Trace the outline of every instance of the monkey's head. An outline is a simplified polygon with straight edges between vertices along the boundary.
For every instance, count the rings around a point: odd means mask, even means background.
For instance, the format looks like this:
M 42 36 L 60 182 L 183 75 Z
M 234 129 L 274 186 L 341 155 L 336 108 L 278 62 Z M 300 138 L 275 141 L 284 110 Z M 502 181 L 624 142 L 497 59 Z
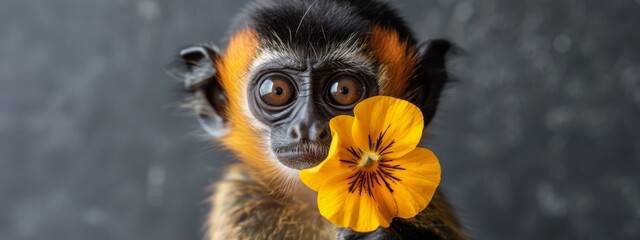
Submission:
M 191 105 L 195 110 L 204 129 L 251 166 L 276 180 L 297 175 L 297 170 L 318 165 L 326 156 L 331 139 L 328 122 L 335 115 L 352 115 L 353 107 L 362 100 L 375 95 L 383 95 L 406 99 L 422 108 L 426 125 L 433 118 L 441 91 L 446 81 L 445 58 L 451 46 L 447 40 L 434 40 L 418 45 L 403 22 L 387 4 L 374 1 L 304 0 L 284 0 L 280 1 L 260 1 L 249 6 L 238 18 L 227 46 L 220 54 L 215 47 L 201 45 L 185 48 L 180 53 L 185 69 L 184 76 L 186 88 L 193 93 Z

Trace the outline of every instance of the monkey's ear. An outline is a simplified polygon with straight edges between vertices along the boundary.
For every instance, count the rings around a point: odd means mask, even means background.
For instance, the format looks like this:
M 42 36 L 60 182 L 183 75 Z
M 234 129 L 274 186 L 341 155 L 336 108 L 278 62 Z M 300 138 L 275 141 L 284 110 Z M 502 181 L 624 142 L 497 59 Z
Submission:
M 438 102 L 443 88 L 449 79 L 446 67 L 446 61 L 451 52 L 454 47 L 448 40 L 436 39 L 421 43 L 418 48 L 419 56 L 421 62 L 416 73 L 416 77 L 412 80 L 409 87 L 410 91 L 411 101 L 415 104 L 420 107 L 424 116 L 426 126 L 434 117 L 438 106 Z
M 198 45 L 186 47 L 179 52 L 181 58 L 183 73 L 181 74 L 184 81 L 186 91 L 194 94 L 190 105 L 195 109 L 200 124 L 207 133 L 215 137 L 223 136 L 228 131 L 228 122 L 226 117 L 225 108 L 227 104 L 227 96 L 219 81 L 215 63 L 220 56 L 214 47 L 207 46 Z

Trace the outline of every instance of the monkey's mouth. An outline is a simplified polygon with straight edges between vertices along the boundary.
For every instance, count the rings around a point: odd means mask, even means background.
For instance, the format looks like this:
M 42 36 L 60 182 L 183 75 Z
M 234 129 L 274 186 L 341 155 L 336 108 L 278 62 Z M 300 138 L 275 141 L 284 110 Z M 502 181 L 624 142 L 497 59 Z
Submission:
M 325 159 L 328 153 L 329 146 L 328 144 L 324 144 L 309 142 L 304 143 L 296 144 L 286 146 L 276 147 L 274 148 L 274 152 L 279 161 L 287 167 L 300 170 L 301 169 L 309 168 L 313 167 L 317 165 Z

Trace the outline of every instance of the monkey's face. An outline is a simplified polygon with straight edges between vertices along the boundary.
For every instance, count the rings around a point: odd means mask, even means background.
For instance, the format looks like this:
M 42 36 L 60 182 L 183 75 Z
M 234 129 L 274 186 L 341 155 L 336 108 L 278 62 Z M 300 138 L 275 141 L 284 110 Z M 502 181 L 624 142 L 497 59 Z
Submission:
M 328 122 L 333 116 L 345 114 L 351 115 L 353 107 L 360 101 L 370 96 L 377 95 L 377 79 L 367 67 L 336 61 L 308 60 L 307 62 L 271 60 L 254 66 L 248 89 L 249 106 L 253 115 L 270 129 L 269 134 L 271 151 L 278 161 L 289 168 L 300 169 L 316 166 L 326 157 L 331 139 Z
M 384 95 L 410 100 L 421 108 L 425 116 L 425 125 L 430 121 L 435 113 L 438 97 L 447 78 L 444 59 L 451 45 L 448 41 L 436 40 L 423 45 L 420 51 L 403 27 L 395 28 L 363 20 L 364 15 L 353 15 L 351 20 L 335 24 L 322 20 L 328 19 L 325 11 L 311 12 L 304 22 L 300 21 L 305 11 L 300 11 L 299 17 L 290 17 L 287 11 L 279 12 L 281 8 L 256 9 L 259 14 L 251 15 L 248 25 L 233 34 L 224 52 L 220 54 L 211 46 L 195 46 L 186 48 L 180 53 L 186 70 L 183 74 L 187 89 L 194 93 L 191 103 L 195 110 L 204 129 L 237 154 L 240 159 L 259 170 L 263 175 L 291 179 L 296 178 L 295 170 L 316 166 L 326 157 L 331 140 L 328 122 L 335 115 L 352 115 L 354 106 L 362 100 L 375 95 Z M 349 12 L 360 8 L 345 8 L 341 15 L 336 12 L 335 18 L 344 21 Z

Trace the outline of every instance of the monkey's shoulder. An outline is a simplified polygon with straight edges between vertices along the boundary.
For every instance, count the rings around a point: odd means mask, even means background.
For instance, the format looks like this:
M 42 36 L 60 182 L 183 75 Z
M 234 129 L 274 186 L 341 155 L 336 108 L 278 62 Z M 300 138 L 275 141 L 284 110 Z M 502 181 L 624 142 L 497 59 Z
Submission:
M 403 239 L 429 239 L 458 240 L 467 239 L 459 222 L 455 216 L 453 210 L 440 190 L 437 190 L 427 208 L 413 218 L 405 219 L 396 218 L 392 223 L 391 229 L 401 235 Z
M 211 199 L 213 208 L 209 215 L 208 227 L 210 239 L 326 239 L 335 239 L 335 228 L 327 224 L 310 205 L 284 198 L 276 194 L 258 179 L 252 173 L 247 167 L 241 164 L 230 166 L 224 177 L 214 185 L 214 193 Z

